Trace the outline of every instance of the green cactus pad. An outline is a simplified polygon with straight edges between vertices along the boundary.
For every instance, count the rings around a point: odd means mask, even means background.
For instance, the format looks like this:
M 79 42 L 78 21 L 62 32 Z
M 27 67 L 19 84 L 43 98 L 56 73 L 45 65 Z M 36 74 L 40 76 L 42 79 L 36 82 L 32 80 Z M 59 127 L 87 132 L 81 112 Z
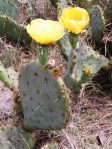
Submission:
M 35 144 L 36 139 L 35 138 L 35 133 L 27 133 L 24 131 L 14 126 L 13 126 L 7 125 L 9 126 L 5 126 L 1 128 L 0 129 L 0 149 L 33 149 Z
M 18 1 L 16 0 L 0 0 L 0 36 L 3 37 L 5 36 L 7 39 L 13 41 L 18 42 L 18 41 L 22 43 L 29 44 L 31 42 L 31 38 L 29 36 L 22 26 L 20 26 L 18 22 L 19 18 L 19 8 Z
M 64 37 L 60 40 L 58 42 L 59 47 L 61 50 L 61 52 L 65 59 L 68 60 L 68 58 L 70 54 L 73 49 L 69 40 L 68 33 L 66 33 Z
M 40 148 L 41 149 L 60 149 L 59 144 L 56 142 L 49 142 L 47 143 Z
M 92 10 L 91 17 L 91 21 L 90 22 L 92 29 L 92 35 L 93 39 L 97 42 L 100 42 L 102 40 L 104 31 L 105 23 L 104 22 L 103 13 L 100 7 L 98 6 L 94 6 Z
M 7 67 L 7 72 L 12 83 L 12 87 L 17 89 L 18 87 L 18 75 L 19 73 L 15 71 L 13 67 L 9 67 L 8 69 Z
M 104 15 L 105 19 L 107 22 L 108 24 L 108 21 L 112 22 L 112 0 L 107 0 L 109 1 L 103 0 L 92 0 L 92 5 L 99 5 L 103 10 Z
M 70 56 L 69 59 L 67 68 L 68 70 L 68 75 L 66 79 L 67 83 L 68 84 L 74 88 L 75 89 L 73 90 L 80 91 L 82 83 L 84 83 L 88 81 L 95 74 L 103 67 L 107 66 L 108 64 L 108 60 L 106 58 L 95 51 L 90 47 L 87 46 L 83 41 L 79 41 L 77 44 L 77 46 L 75 50 L 74 49 L 74 54 L 72 55 L 73 57 L 71 58 Z
M 8 72 L 5 68 L 1 63 L 0 61 L 0 79 L 5 85 L 11 89 L 13 88 L 13 81 Z
M 29 44 L 31 41 L 31 39 L 27 33 L 25 29 L 18 24 L 13 21 L 13 20 L 6 16 L 0 16 L 0 35 L 1 37 L 5 37 L 9 40 L 17 42 L 20 42 L 24 44 Z
M 58 44 L 62 54 L 67 61 L 68 59 L 68 57 L 73 49 L 69 40 L 69 34 L 66 30 L 66 33 L 64 37 L 60 40 L 59 39 Z M 68 1 L 66 0 L 57 0 L 57 12 L 58 18 L 61 16 L 63 8 L 67 7 Z
M 5 15 L 10 17 L 15 20 L 18 20 L 19 18 L 18 14 L 19 16 L 19 8 L 18 1 L 16 0 L 0 0 L 0 13 L 1 15 Z
M 18 73 L 11 67 L 10 67 L 6 69 L 2 63 L 0 61 L 0 79 L 6 86 L 12 90 L 15 88 L 18 88 Z
M 30 63 L 22 67 L 21 72 L 20 70 L 19 85 L 22 103 L 23 110 L 24 116 L 24 123 L 31 129 L 53 130 L 60 129 L 66 126 L 66 125 L 69 120 L 70 116 L 68 111 L 69 107 L 69 95 L 66 90 L 67 90 L 63 81 L 61 78 L 55 79 L 53 77 L 49 70 L 46 69 L 39 64 L 41 63 L 35 62 L 30 62 Z

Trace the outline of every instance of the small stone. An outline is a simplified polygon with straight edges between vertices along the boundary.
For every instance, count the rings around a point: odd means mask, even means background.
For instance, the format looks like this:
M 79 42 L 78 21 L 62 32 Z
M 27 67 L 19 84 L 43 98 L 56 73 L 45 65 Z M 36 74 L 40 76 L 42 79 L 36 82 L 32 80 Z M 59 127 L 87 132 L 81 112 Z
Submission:
M 10 89 L 5 86 L 4 85 L 0 80 L 0 117 L 1 119 L 5 117 L 5 118 L 11 116 L 14 111 L 15 103 L 14 105 L 13 97 L 13 93 Z

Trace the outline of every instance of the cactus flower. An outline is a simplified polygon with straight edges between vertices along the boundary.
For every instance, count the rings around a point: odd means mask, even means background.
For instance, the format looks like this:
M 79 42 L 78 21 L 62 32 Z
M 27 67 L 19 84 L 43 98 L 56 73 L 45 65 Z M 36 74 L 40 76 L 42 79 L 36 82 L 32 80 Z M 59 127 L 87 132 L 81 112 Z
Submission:
M 26 26 L 26 29 L 28 33 L 32 38 L 33 39 L 40 44 L 46 45 L 55 43 L 58 40 L 64 36 L 64 26 L 60 23 L 57 21 L 48 20 L 40 19 L 41 18 L 33 20 L 32 19 L 31 23 Z
M 89 20 L 90 20 L 88 12 L 84 9 L 83 8 L 75 7 L 67 7 L 62 10 L 62 14 L 59 20 L 65 27 L 66 28 L 71 32 L 77 34 L 83 32 L 88 24 L 89 24 Z
M 84 67 L 83 70 L 83 71 L 86 75 L 91 76 L 93 73 L 94 75 L 94 68 L 90 65 L 88 65 Z

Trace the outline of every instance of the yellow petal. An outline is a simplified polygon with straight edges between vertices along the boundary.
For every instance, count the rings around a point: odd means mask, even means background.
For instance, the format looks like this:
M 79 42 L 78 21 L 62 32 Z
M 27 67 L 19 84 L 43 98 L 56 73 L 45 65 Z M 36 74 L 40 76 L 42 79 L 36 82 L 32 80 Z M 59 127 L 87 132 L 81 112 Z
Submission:
M 88 24 L 89 24 L 89 20 L 90 20 L 88 12 L 84 9 L 83 8 L 75 7 L 66 7 L 68 8 L 64 8 L 62 12 L 62 15 L 59 20 L 65 27 L 66 28 L 70 31 L 76 34 L 83 32 Z
M 38 19 L 34 19 L 36 20 L 32 20 L 31 23 L 26 26 L 26 29 L 30 36 L 37 42 L 41 44 L 50 44 L 54 43 L 58 40 L 64 36 L 64 26 L 60 23 L 57 21 L 48 20 Z

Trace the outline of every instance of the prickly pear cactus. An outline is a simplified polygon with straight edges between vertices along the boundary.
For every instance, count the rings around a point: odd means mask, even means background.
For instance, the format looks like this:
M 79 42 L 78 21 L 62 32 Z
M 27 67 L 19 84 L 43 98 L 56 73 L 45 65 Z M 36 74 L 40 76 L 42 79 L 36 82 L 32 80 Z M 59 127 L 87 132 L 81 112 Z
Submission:
M 16 0 L 0 0 L 0 13 L 1 15 L 5 15 L 11 17 L 13 19 L 17 20 L 18 18 L 18 13 L 19 15 L 18 10 L 19 10 L 18 1 Z
M 80 91 L 82 83 L 84 83 L 91 79 L 91 77 L 95 74 L 103 67 L 107 66 L 108 64 L 108 60 L 103 56 L 93 50 L 92 48 L 87 46 L 83 41 L 79 41 L 77 44 L 77 46 L 75 50 L 73 52 L 75 53 L 72 55 L 72 59 L 70 56 L 69 59 L 67 68 L 68 70 L 68 75 L 66 79 L 68 85 L 71 86 L 73 86 L 71 87 L 75 89 L 73 90 Z
M 31 40 L 27 33 L 26 32 L 23 27 L 18 24 L 19 16 L 19 10 L 18 1 L 16 0 L 0 0 L 0 36 L 2 37 L 6 36 L 9 40 L 18 42 L 19 41 L 23 43 L 27 43 L 27 44 L 31 42 Z
M 13 67 L 9 67 L 8 69 L 7 67 L 7 72 L 12 83 L 13 88 L 16 88 L 17 90 L 18 86 L 18 75 L 19 73 L 15 71 Z
M 78 36 L 70 32 L 65 31 L 67 32 L 66 33 L 64 37 L 60 40 L 59 39 L 58 44 L 62 54 L 67 61 L 68 59 L 68 58 L 73 51 L 73 50 L 76 46 L 76 44 L 78 40 Z M 59 18 L 62 13 L 63 8 L 67 7 L 69 2 L 71 1 L 68 0 L 58 0 L 57 5 L 57 10 L 58 16 Z
M 91 17 L 91 21 L 90 22 L 92 29 L 92 35 L 93 39 L 97 42 L 100 42 L 102 40 L 104 31 L 105 25 L 103 14 L 102 9 L 98 6 L 94 6 L 92 10 Z
M 1 128 L 0 129 L 0 148 L 3 149 L 1 148 L 6 149 L 14 149 L 12 148 L 17 149 L 33 149 L 35 144 L 35 133 L 27 133 L 24 131 L 14 126 L 7 125 Z
M 112 0 L 107 0 L 109 1 L 103 0 L 92 0 L 92 5 L 99 5 L 103 10 L 104 15 L 105 19 L 107 22 L 108 24 L 108 21 L 112 21 Z
M 56 142 L 49 142 L 47 143 L 40 148 L 42 149 L 60 149 L 59 144 Z
M 65 59 L 68 60 L 68 58 L 70 54 L 73 49 L 69 40 L 68 33 L 66 33 L 63 38 L 58 41 L 58 45 L 61 50 L 61 52 Z
M 22 67 L 21 72 L 20 70 L 19 85 L 23 110 L 24 116 L 24 123 L 30 128 L 34 130 L 34 129 L 53 130 L 60 129 L 66 126 L 66 125 L 69 120 L 70 116 L 69 107 L 70 109 L 69 102 L 69 95 L 67 92 L 67 90 L 63 81 L 61 78 L 54 79 L 50 71 L 41 66 L 39 62 L 30 62 L 30 63 Z
M 13 79 L 9 77 L 11 76 L 8 74 L 8 72 L 2 64 L 0 62 L 0 79 L 3 83 L 4 82 L 5 85 L 11 89 L 13 89 Z
M 58 44 L 62 54 L 66 60 L 68 60 L 68 56 L 69 56 L 72 50 L 73 49 L 69 40 L 69 32 L 68 34 L 66 30 L 66 33 L 64 37 L 60 40 L 59 39 Z M 57 13 L 59 18 L 62 12 L 62 9 L 66 7 L 67 7 L 68 1 L 66 0 L 57 0 Z

